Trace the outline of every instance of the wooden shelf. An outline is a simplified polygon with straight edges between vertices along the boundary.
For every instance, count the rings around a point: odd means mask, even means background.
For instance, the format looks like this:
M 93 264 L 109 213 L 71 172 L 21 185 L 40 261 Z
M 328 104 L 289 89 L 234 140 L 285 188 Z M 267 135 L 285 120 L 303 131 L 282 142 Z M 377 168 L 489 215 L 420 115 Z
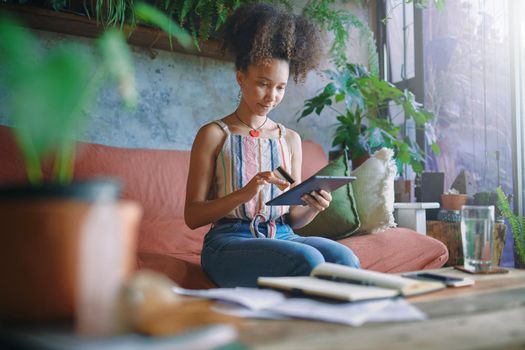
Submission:
M 100 36 L 104 29 L 103 25 L 92 19 L 84 15 L 48 10 L 30 6 L 1 4 L 0 9 L 12 15 L 17 19 L 25 26 L 33 29 L 93 38 Z M 156 49 L 170 51 L 207 57 L 220 60 L 233 61 L 233 57 L 222 54 L 218 41 L 214 40 L 209 40 L 200 44 L 201 50 L 186 50 L 173 39 L 171 44 L 167 34 L 161 30 L 150 27 L 142 26 L 133 27 L 126 25 L 123 30 L 128 36 L 128 44 L 142 47 L 150 49 Z

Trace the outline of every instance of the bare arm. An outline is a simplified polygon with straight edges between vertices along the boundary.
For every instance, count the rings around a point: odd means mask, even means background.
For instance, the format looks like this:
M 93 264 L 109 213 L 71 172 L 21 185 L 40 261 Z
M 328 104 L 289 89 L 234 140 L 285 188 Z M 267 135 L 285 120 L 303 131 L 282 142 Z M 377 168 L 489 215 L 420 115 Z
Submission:
M 323 190 L 316 192 L 315 191 L 303 196 L 302 199 L 308 204 L 303 206 L 292 206 L 289 213 L 292 227 L 295 228 L 301 228 L 311 222 L 319 212 L 327 208 L 332 200 L 331 194 Z M 292 172 L 292 177 L 295 179 L 301 179 L 302 149 L 300 136 L 295 132 L 289 129 L 288 128 L 287 137 L 287 142 L 291 150 Z
M 226 136 L 221 128 L 217 125 L 212 123 L 201 128 L 198 133 L 192 146 L 189 171 L 186 190 L 186 196 L 184 216 L 186 224 L 193 229 L 203 226 L 218 220 L 226 215 L 240 205 L 248 201 L 256 195 L 265 184 L 270 183 L 279 184 L 286 182 L 272 176 L 270 172 L 262 172 L 253 177 L 248 184 L 241 189 L 221 198 L 210 200 L 207 198 L 212 184 L 214 175 L 216 158 L 218 154 Z

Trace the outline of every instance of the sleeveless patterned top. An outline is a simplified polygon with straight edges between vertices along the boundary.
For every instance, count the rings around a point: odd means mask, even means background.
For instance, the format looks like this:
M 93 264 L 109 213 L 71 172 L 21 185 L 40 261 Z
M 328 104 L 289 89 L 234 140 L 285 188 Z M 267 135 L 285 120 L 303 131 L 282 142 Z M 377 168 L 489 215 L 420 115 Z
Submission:
M 291 154 L 285 139 L 286 130 L 284 126 L 277 123 L 281 135 L 277 138 L 257 138 L 231 133 L 227 125 L 221 119 L 213 122 L 217 124 L 226 132 L 227 136 L 216 160 L 214 198 L 220 198 L 240 189 L 244 186 L 258 173 L 264 171 L 272 171 L 279 166 L 291 174 Z M 289 211 L 289 206 L 265 206 L 266 202 L 282 193 L 278 187 L 272 184 L 268 184 L 253 198 L 248 202 L 242 204 L 225 216 L 225 218 L 235 218 L 250 221 L 253 227 L 252 234 L 256 237 L 261 237 L 257 229 L 258 220 L 269 223 L 269 239 L 276 233 L 271 231 L 275 226 L 275 220 Z

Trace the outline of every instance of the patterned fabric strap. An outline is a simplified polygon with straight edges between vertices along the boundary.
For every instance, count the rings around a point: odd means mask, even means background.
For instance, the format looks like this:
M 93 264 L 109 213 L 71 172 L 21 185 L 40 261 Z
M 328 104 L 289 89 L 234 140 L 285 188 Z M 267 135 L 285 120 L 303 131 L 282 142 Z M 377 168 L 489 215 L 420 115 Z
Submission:
M 218 125 L 224 130 L 227 135 L 229 135 L 231 134 L 229 129 L 226 123 L 225 123 L 221 120 L 216 120 L 212 122 Z
M 250 232 L 254 238 L 263 238 L 274 239 L 276 232 L 276 225 L 275 220 L 271 220 L 267 221 L 267 219 L 265 215 L 261 213 L 257 213 L 250 223 Z M 267 226 L 267 235 L 265 235 L 258 230 L 258 225 L 262 222 L 266 222 Z
M 286 129 L 281 123 L 277 123 L 277 125 L 280 131 L 280 138 L 284 138 L 286 134 Z

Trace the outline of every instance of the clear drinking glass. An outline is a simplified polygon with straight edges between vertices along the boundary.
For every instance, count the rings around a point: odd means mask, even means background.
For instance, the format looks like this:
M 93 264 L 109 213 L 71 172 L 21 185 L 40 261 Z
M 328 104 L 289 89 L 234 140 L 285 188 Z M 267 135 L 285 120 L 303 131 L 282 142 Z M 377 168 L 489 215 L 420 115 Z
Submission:
M 462 206 L 461 215 L 461 226 L 462 242 L 464 258 L 464 267 L 468 269 L 479 271 L 480 270 L 489 270 L 492 266 L 493 241 L 492 237 L 494 224 L 494 206 Z

